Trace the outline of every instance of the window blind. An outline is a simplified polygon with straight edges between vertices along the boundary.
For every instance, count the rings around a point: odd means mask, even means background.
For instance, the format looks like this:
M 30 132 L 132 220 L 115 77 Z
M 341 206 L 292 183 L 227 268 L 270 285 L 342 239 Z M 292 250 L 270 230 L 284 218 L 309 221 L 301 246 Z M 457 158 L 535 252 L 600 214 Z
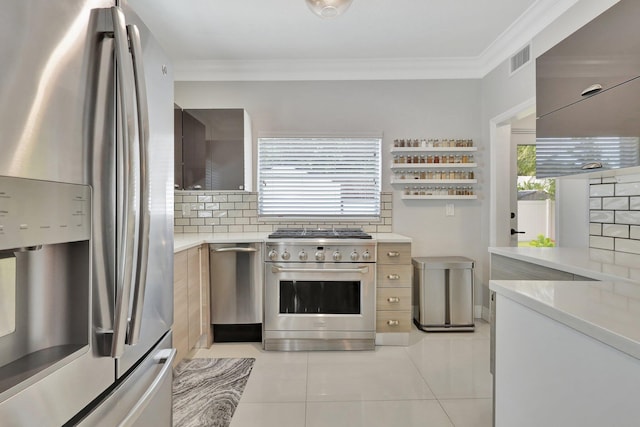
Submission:
M 258 212 L 260 216 L 315 217 L 376 217 L 380 216 L 381 138 L 258 138 Z
M 596 137 L 592 138 L 537 138 L 536 143 L 536 178 L 556 177 L 565 175 L 634 166 L 639 165 L 640 153 L 639 139 L 635 137 Z M 599 162 L 603 165 L 602 169 L 588 170 L 583 170 L 581 166 L 594 162 Z

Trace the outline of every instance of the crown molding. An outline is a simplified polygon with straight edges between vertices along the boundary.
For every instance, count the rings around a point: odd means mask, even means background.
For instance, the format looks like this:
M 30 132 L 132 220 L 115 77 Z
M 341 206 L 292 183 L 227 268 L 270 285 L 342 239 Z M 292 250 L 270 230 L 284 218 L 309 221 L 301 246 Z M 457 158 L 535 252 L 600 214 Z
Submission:
M 395 59 L 297 60 L 217 61 L 187 61 L 174 63 L 175 80 L 180 81 L 294 81 L 317 80 L 407 80 L 430 79 L 460 79 L 479 78 L 476 60 L 467 58 L 401 58 Z
M 538 0 L 512 24 L 489 46 L 477 57 L 427 58 L 348 59 L 308 60 L 300 59 L 278 60 L 266 60 L 178 61 L 174 62 L 175 81 L 291 81 L 336 80 L 411 80 L 434 79 L 481 79 L 528 43 L 540 32 L 577 2 L 579 0 Z

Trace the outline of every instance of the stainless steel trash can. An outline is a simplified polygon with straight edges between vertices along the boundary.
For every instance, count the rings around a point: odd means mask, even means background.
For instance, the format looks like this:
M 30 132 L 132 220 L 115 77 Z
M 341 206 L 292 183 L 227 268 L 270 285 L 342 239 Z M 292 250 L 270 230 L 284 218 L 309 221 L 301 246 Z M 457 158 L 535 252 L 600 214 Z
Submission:
M 474 270 L 474 261 L 468 258 L 455 256 L 456 257 L 420 257 L 411 259 L 414 271 L 413 278 L 413 318 L 417 327 L 425 331 L 474 331 L 474 297 L 473 292 Z

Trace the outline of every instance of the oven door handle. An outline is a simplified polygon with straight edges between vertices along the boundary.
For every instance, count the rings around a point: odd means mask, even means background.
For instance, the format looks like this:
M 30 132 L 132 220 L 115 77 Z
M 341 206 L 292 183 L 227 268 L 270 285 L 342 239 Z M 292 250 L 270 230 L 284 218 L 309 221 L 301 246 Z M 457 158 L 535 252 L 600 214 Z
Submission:
M 355 268 L 345 269 L 324 269 L 302 268 L 286 268 L 276 265 L 271 268 L 272 273 L 356 273 L 367 274 L 369 271 L 369 266 L 364 266 Z

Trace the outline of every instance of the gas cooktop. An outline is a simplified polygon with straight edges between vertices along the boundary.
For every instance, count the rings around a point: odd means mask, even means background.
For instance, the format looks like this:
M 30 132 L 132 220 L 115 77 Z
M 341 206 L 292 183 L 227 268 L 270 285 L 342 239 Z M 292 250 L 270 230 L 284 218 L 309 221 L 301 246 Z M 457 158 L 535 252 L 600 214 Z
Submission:
M 316 228 L 312 229 L 308 228 L 282 228 L 277 230 L 267 237 L 271 239 L 321 239 L 325 238 L 340 239 L 372 239 L 372 236 L 359 228 L 340 228 L 324 229 Z

